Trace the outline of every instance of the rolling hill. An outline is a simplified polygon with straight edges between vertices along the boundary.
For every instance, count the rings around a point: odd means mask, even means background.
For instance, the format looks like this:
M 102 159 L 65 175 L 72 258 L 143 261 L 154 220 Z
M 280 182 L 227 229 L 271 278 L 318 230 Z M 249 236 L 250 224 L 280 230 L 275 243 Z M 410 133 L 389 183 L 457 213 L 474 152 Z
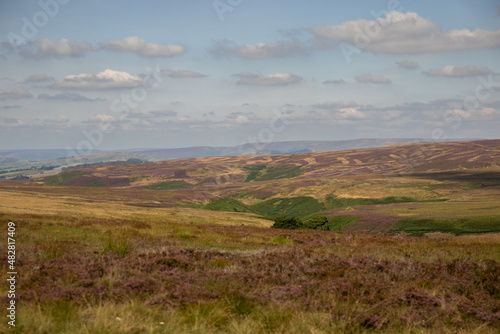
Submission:
M 500 167 L 500 139 L 466 142 L 428 143 L 397 145 L 387 147 L 327 152 L 261 156 L 210 157 L 172 160 L 150 163 L 105 165 L 67 170 L 59 174 L 34 181 L 22 180 L 12 184 L 4 183 L 1 187 L 23 187 L 27 190 L 45 193 L 76 194 L 88 198 L 106 198 L 132 205 L 148 207 L 168 207 L 185 206 L 215 210 L 250 213 L 269 218 L 281 215 L 291 215 L 306 219 L 318 214 L 330 216 L 357 217 L 345 228 L 354 230 L 387 232 L 394 228 L 394 223 L 409 218 L 464 218 L 494 216 L 500 215 Z

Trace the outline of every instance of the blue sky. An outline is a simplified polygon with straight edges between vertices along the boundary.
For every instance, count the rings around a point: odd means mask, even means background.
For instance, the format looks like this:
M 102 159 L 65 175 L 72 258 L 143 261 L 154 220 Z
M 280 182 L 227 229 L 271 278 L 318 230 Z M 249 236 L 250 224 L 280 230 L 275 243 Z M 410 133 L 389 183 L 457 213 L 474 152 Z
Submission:
M 337 140 L 359 138 L 415 137 L 431 139 L 456 138 L 498 138 L 500 113 L 500 1 L 345 1 L 256 0 L 128 1 L 25 0 L 27 1 L 0 1 L 0 149 L 27 148 L 64 148 L 82 155 L 93 150 L 199 146 L 231 146 L 245 143 L 293 140 Z

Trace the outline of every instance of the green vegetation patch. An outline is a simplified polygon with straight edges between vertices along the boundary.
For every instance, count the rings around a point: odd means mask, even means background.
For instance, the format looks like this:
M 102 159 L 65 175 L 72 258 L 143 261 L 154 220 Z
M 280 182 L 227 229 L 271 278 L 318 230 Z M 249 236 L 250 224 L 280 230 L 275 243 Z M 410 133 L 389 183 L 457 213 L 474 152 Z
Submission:
M 272 217 L 280 216 L 284 215 L 289 216 L 303 217 L 325 210 L 325 205 L 313 197 L 305 196 L 299 196 L 301 197 L 281 198 L 275 198 L 252 205 L 251 208 L 255 211 L 265 216 Z
M 275 198 L 252 205 L 246 205 L 233 198 L 225 198 L 214 200 L 202 207 L 202 208 L 216 211 L 239 212 L 244 212 L 258 214 L 264 217 L 271 218 L 279 216 L 293 216 L 302 218 L 321 211 L 325 210 L 325 205 L 312 197 L 302 196 L 301 197 L 283 198 Z
M 260 174 L 262 170 L 266 169 L 266 166 L 264 165 L 257 165 L 255 166 L 245 166 L 244 169 L 246 169 L 250 171 L 250 173 L 245 180 L 245 182 L 249 182 L 256 179 Z
M 202 208 L 216 211 L 239 212 L 258 213 L 250 207 L 233 198 L 221 198 L 223 199 L 213 200 Z
M 342 208 L 343 207 L 365 205 L 389 204 L 396 203 L 424 202 L 436 202 L 447 201 L 448 199 L 419 200 L 409 197 L 397 197 L 391 196 L 380 199 L 374 198 L 342 198 L 328 197 L 326 201 L 326 205 L 328 209 Z
M 106 187 L 106 184 L 103 183 L 98 181 L 96 181 L 92 182 L 92 183 L 87 186 L 89 187 Z
M 341 231 L 348 227 L 351 224 L 356 222 L 362 218 L 361 216 L 350 216 L 342 215 L 330 217 L 322 216 L 317 215 L 307 220 L 303 225 L 304 228 L 311 229 L 322 230 L 337 231 Z
M 350 216 L 340 215 L 338 216 L 328 217 L 328 222 L 326 226 L 328 230 L 333 231 L 341 231 L 343 230 L 353 223 L 357 222 L 358 221 L 363 217 L 359 216 Z
M 409 218 L 396 222 L 391 231 L 404 231 L 416 235 L 428 232 L 443 232 L 452 233 L 456 235 L 479 233 L 500 232 L 500 216 L 495 217 L 481 217 L 459 218 Z
M 277 166 L 275 167 L 271 167 L 267 168 L 266 173 L 256 178 L 255 181 L 277 180 L 278 179 L 291 178 L 301 175 L 300 170 L 302 166 L 297 166 L 281 167 Z
M 48 177 L 44 179 L 44 183 L 47 185 L 57 186 L 62 185 L 74 179 L 84 175 L 88 175 L 90 173 L 78 171 L 69 171 L 67 172 L 63 172 L 53 176 Z
M 244 182 L 257 181 L 261 181 L 274 180 L 288 178 L 292 178 L 300 175 L 301 174 L 300 170 L 302 166 L 273 166 L 267 167 L 264 165 L 256 165 L 258 166 L 244 167 L 244 168 L 251 171 Z
M 189 188 L 193 186 L 184 182 L 176 181 L 169 181 L 167 182 L 163 182 L 143 187 L 144 189 L 155 190 L 163 190 L 180 189 Z

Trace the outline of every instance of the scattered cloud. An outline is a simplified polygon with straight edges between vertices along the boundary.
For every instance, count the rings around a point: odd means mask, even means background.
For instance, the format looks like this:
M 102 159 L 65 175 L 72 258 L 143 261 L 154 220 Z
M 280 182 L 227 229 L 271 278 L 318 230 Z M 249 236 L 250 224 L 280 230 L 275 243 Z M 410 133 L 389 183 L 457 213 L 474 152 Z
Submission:
M 441 68 L 432 69 L 424 73 L 429 76 L 457 77 L 478 76 L 492 73 L 490 69 L 485 66 L 479 67 L 472 65 L 462 65 L 456 66 L 452 65 L 448 65 Z
M 54 78 L 52 77 L 50 77 L 45 74 L 41 74 L 35 73 L 37 74 L 33 74 L 26 79 L 25 82 L 28 83 L 39 83 L 46 82 L 54 80 Z
M 45 93 L 37 95 L 37 99 L 46 100 L 61 100 L 65 101 L 82 102 L 84 102 L 105 101 L 107 99 L 101 98 L 90 98 L 86 96 L 82 95 L 78 93 L 67 92 L 63 92 L 63 93 L 53 95 L 45 94 Z
M 12 90 L 0 90 L 0 100 L 17 99 L 28 98 L 32 97 L 32 94 L 24 88 L 20 87 Z
M 63 89 L 74 89 L 91 90 L 110 89 L 129 88 L 141 86 L 143 84 L 143 80 L 139 76 L 130 74 L 126 72 L 115 71 L 107 68 L 105 71 L 94 74 L 83 73 L 76 75 L 69 75 L 58 81 L 51 86 L 52 88 Z
M 366 119 L 368 116 L 363 112 L 357 109 L 357 108 L 352 107 L 350 108 L 345 108 L 339 109 L 335 116 L 336 116 L 337 119 Z
M 399 61 L 395 63 L 400 67 L 400 68 L 410 70 L 414 70 L 420 67 L 419 64 L 413 61 Z
M 94 123 L 101 122 L 109 123 L 110 122 L 116 122 L 117 120 L 114 116 L 105 114 L 96 114 L 98 115 L 93 115 L 89 117 L 88 122 Z
M 140 38 L 136 36 L 129 36 L 131 37 L 126 37 L 120 40 L 112 40 L 98 44 L 101 49 L 119 52 L 131 52 L 143 57 L 155 58 L 156 57 L 168 57 L 184 53 L 186 48 L 182 45 L 172 45 L 160 44 L 146 43 L 145 39 Z
M 340 80 L 329 80 L 323 81 L 323 84 L 328 84 L 335 85 L 339 84 L 342 85 L 346 83 L 347 82 L 342 79 L 338 79 Z
M 207 77 L 204 74 L 188 70 L 175 70 L 165 69 L 160 72 L 166 76 L 174 78 L 192 78 Z
M 18 47 L 7 42 L 2 43 L 3 46 L 14 51 L 17 50 L 21 56 L 28 58 L 53 58 L 72 57 L 74 58 L 83 57 L 85 53 L 93 49 L 91 45 L 87 42 L 70 41 L 69 39 L 63 38 L 55 42 L 45 38 L 41 38 L 34 41 L 28 41 L 25 45 Z
M 361 19 L 353 21 L 348 21 L 338 25 L 312 27 L 310 31 L 318 37 L 340 41 L 355 45 L 364 50 L 379 53 L 410 54 L 442 52 L 471 49 L 496 47 L 500 46 L 500 30 L 490 31 L 479 29 L 470 30 L 466 29 L 444 30 L 442 26 L 420 16 L 414 12 L 403 13 L 391 10 L 385 17 L 374 20 Z M 374 30 L 379 28 L 379 33 L 371 34 L 368 42 L 361 32 Z
M 235 119 L 241 116 L 248 117 L 255 117 L 255 113 L 250 111 L 240 111 L 236 112 L 232 112 L 228 115 L 226 115 L 226 118 L 229 119 Z
M 228 115 L 226 115 L 226 120 L 233 124 L 241 124 L 254 123 L 259 121 L 254 112 L 248 111 L 239 111 L 237 112 L 233 112 Z
M 22 121 L 18 119 L 10 117 L 6 117 L 0 116 L 0 127 L 19 127 L 27 125 Z
M 69 120 L 67 116 L 62 114 L 58 114 L 55 118 L 52 118 L 44 119 L 43 123 L 47 125 L 64 124 L 69 122 Z
M 295 55 L 306 54 L 308 49 L 300 42 L 296 39 L 291 39 L 291 40 L 268 43 L 258 42 L 260 43 L 237 45 L 233 41 L 225 40 L 216 41 L 209 52 L 217 56 L 236 56 L 247 59 L 256 59 L 279 58 L 287 57 Z
M 342 108 L 355 107 L 359 105 L 355 102 L 353 101 L 349 101 L 343 100 L 342 101 L 328 102 L 323 103 L 314 105 L 311 107 L 322 109 L 328 109 L 330 110 Z
M 134 118 L 149 119 L 154 118 L 156 119 L 166 117 L 173 117 L 178 115 L 179 114 L 175 111 L 171 110 L 159 110 L 155 111 L 150 111 L 146 112 L 134 111 L 130 112 L 128 116 L 130 118 Z
M 359 83 L 364 83 L 383 84 L 388 84 L 392 82 L 390 79 L 382 75 L 371 74 L 369 73 L 365 73 L 358 77 L 356 77 L 356 81 Z
M 237 83 L 240 84 L 250 85 L 265 86 L 283 86 L 299 82 L 303 79 L 295 74 L 287 73 L 278 73 L 266 75 L 261 76 L 247 72 L 242 72 L 232 75 L 240 78 Z

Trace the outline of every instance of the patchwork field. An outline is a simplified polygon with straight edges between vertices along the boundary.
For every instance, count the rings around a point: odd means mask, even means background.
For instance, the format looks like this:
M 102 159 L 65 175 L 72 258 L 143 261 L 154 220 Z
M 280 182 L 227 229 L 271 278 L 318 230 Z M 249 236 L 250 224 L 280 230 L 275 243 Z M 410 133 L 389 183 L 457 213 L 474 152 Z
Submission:
M 500 324 L 500 140 L 392 146 L 374 149 L 272 156 L 199 158 L 135 164 L 120 164 L 73 169 L 45 178 L 0 182 L 0 215 L 2 223 L 15 222 L 18 314 L 16 329 L 19 333 L 357 333 L 370 332 L 393 333 L 498 333 Z M 303 230 L 270 228 L 278 216 L 296 217 L 305 223 Z M 304 228 L 318 216 L 327 219 L 324 230 Z M 5 250 L 1 255 L 2 271 L 8 272 Z M 1 285 L 2 298 L 7 302 L 8 286 Z

